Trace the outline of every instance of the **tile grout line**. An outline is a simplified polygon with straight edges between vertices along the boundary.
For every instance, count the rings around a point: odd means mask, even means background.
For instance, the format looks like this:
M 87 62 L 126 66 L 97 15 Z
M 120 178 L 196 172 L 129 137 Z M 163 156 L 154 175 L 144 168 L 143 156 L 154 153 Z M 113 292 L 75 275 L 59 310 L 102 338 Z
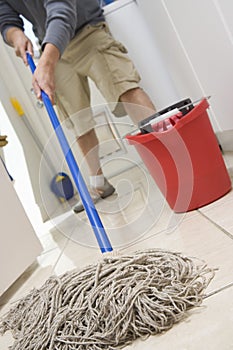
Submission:
M 199 210 L 197 211 L 206 219 L 210 222 L 222 232 L 228 237 L 231 239 L 233 239 L 233 235 L 225 229 L 223 228 L 215 222 L 209 218 L 209 217 Z M 218 294 L 223 291 L 229 288 L 233 287 L 233 282 L 232 282 L 228 284 L 227 285 L 217 289 L 207 294 L 204 299 L 207 299 L 213 296 L 214 295 Z
M 233 240 L 233 235 L 225 229 L 220 226 L 220 225 L 215 222 L 202 212 L 199 210 L 197 211 L 206 219 L 210 222 L 221 231 L 227 236 L 231 239 Z
M 218 294 L 223 291 L 233 287 L 233 282 L 229 283 L 229 284 L 215 290 L 207 294 L 204 298 L 204 299 L 208 299 L 208 298 L 213 296 L 214 295 Z
M 206 219 L 210 222 L 221 231 L 227 236 L 231 239 L 233 239 L 233 235 L 219 225 L 208 217 L 202 212 L 199 210 L 197 211 Z M 229 284 L 219 288 L 207 294 L 204 298 L 204 299 L 208 299 L 208 298 L 221 292 L 228 289 L 229 288 L 233 287 L 233 282 L 229 283 Z
M 59 254 L 57 258 L 52 267 L 51 271 L 51 275 L 55 274 L 55 270 L 57 265 L 63 254 L 65 250 L 68 245 L 69 241 L 69 239 L 67 239 L 67 240 L 64 244 L 64 245 Z

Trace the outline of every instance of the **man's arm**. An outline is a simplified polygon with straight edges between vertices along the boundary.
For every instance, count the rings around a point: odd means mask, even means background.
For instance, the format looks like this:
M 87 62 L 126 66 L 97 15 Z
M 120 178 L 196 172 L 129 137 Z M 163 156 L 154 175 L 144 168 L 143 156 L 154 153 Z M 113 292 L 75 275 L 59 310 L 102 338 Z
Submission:
M 23 25 L 23 21 L 21 17 L 19 15 L 6 1 L 0 0 L 0 30 L 4 40 L 6 41 L 6 34 L 9 28 L 11 27 L 15 27 L 21 29 L 22 32 L 24 30 Z
M 54 73 L 57 62 L 72 38 L 75 34 L 77 16 L 76 1 L 72 0 L 54 1 L 56 0 L 45 0 L 44 4 L 47 16 L 46 23 L 46 33 L 42 45 L 42 54 L 34 74 L 33 81 L 33 87 L 37 98 L 41 98 L 41 90 L 45 91 L 49 97 L 52 103 L 54 103 L 55 88 Z
M 46 12 L 47 16 L 46 25 L 46 33 L 42 43 L 42 51 L 46 43 L 51 43 L 59 49 L 61 56 L 62 54 L 72 38 L 74 37 L 77 23 L 77 15 L 76 0 L 64 0 L 60 1 L 50 0 L 45 0 L 44 5 Z
M 27 64 L 26 51 L 33 55 L 33 46 L 30 40 L 24 33 L 23 21 L 17 12 L 9 5 L 4 1 L 0 0 L 0 27 L 1 33 L 5 42 L 9 45 L 15 49 L 16 55 L 22 58 L 25 64 Z
M 53 104 L 54 102 L 55 87 L 54 78 L 54 72 L 56 64 L 68 44 L 75 34 L 77 14 L 76 1 L 72 0 L 54 1 L 56 0 L 44 0 L 44 6 L 47 14 L 46 23 L 46 33 L 42 45 L 43 52 L 36 69 L 33 78 L 33 86 L 37 97 L 41 98 L 41 90 L 44 90 L 48 95 Z M 1 31 L 5 41 L 14 48 L 17 55 L 21 57 L 27 66 L 26 52 L 33 54 L 33 47 L 31 42 L 25 35 L 23 31 L 23 22 L 18 13 L 13 9 L 4 1 L 0 0 L 0 23 Z

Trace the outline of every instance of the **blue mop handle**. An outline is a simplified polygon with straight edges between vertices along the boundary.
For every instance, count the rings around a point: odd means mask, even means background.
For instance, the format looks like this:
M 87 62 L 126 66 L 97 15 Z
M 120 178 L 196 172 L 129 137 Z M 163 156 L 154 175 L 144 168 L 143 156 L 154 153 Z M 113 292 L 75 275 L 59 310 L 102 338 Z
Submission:
M 113 250 L 100 218 L 96 209 L 93 202 L 78 166 L 66 138 L 56 114 L 52 104 L 47 94 L 43 91 L 41 91 L 42 99 L 45 106 L 58 139 L 75 183 L 80 196 L 82 202 L 88 217 L 91 224 L 99 246 L 102 253 L 109 252 Z M 27 52 L 27 60 L 31 70 L 33 74 L 36 68 L 36 67 L 31 55 Z

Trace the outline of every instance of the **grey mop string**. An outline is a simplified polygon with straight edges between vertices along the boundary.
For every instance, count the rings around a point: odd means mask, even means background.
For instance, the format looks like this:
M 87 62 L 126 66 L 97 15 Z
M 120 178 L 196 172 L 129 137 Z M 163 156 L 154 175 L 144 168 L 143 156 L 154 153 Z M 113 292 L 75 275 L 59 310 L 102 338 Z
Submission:
M 98 213 L 93 202 L 78 166 L 69 145 L 56 114 L 51 102 L 47 94 L 42 90 L 42 99 L 48 113 L 50 120 L 52 124 L 65 157 L 73 178 L 81 199 L 87 215 L 92 227 L 100 249 L 102 253 L 109 252 L 113 250 Z M 36 67 L 31 55 L 27 52 L 27 61 L 33 74 L 36 68 Z

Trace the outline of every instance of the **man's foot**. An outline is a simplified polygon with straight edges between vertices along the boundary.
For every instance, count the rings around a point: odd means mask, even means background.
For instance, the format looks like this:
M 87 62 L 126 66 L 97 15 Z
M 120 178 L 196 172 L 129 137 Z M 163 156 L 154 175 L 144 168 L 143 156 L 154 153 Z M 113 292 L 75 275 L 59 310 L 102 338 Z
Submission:
M 89 191 L 91 197 L 93 201 L 93 203 L 95 203 L 102 198 L 102 199 L 106 198 L 111 195 L 115 192 L 115 188 L 109 183 L 107 179 L 104 179 L 104 186 L 100 188 L 97 188 L 91 187 Z M 82 202 L 81 200 L 73 207 L 73 211 L 76 213 L 78 213 L 84 210 L 84 207 Z

